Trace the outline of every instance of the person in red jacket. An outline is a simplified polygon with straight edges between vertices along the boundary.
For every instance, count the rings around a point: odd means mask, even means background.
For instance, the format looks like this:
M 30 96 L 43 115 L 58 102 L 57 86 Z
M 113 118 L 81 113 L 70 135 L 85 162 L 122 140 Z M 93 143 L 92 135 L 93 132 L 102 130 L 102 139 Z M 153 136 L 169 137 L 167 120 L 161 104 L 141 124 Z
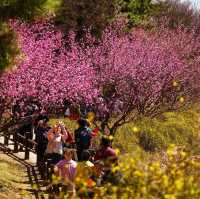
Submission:
M 117 184 L 121 181 L 119 180 L 121 177 L 121 173 L 117 171 L 116 172 L 112 171 L 112 168 L 118 165 L 118 158 L 116 153 L 114 149 L 111 146 L 111 139 L 110 141 L 109 137 L 103 137 L 101 141 L 101 145 L 99 150 L 96 153 L 94 160 L 97 166 L 101 164 L 103 166 L 100 166 L 100 174 L 99 178 L 101 182 L 99 183 L 103 184 L 107 182 L 114 183 L 112 184 Z
M 111 146 L 111 142 L 109 138 L 105 137 L 103 137 L 101 141 L 100 149 L 96 152 L 94 159 L 94 161 L 96 161 L 100 160 L 113 163 L 117 160 L 117 156 L 115 151 Z

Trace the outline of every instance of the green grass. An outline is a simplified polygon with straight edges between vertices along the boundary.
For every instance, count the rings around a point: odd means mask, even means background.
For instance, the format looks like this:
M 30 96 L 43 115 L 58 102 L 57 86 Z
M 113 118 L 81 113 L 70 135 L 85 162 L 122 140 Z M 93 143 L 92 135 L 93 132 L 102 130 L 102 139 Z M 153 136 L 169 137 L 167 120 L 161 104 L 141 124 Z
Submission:
M 129 151 L 133 150 L 137 147 L 136 145 L 140 146 L 147 151 L 153 151 L 157 150 L 166 149 L 170 144 L 183 145 L 191 149 L 196 153 L 200 153 L 200 148 L 199 144 L 200 140 L 200 106 L 196 105 L 188 109 L 175 112 L 169 112 L 162 115 L 158 118 L 151 119 L 149 118 L 144 118 L 139 121 L 122 126 L 118 131 L 115 140 L 115 144 L 123 150 Z
M 43 6 L 44 11 L 45 10 L 49 10 L 47 11 L 52 12 L 54 13 L 59 9 L 62 2 L 61 0 L 47 0 Z

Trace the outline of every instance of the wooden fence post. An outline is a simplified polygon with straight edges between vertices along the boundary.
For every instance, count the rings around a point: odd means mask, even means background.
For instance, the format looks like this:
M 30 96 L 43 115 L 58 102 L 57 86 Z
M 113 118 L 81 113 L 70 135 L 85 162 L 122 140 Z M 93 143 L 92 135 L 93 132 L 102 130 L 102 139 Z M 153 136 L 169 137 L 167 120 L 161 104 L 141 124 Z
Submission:
M 13 135 L 14 147 L 14 153 L 18 153 L 18 138 L 17 131 L 15 131 Z
M 25 135 L 25 160 L 28 159 L 29 159 L 29 141 L 28 140 L 30 136 L 29 137 L 30 132 L 26 132 Z
M 7 136 L 9 136 L 7 132 L 4 132 L 4 145 L 7 146 L 8 146 L 9 141 L 9 137 Z
M 48 164 L 45 160 L 44 165 L 44 176 L 43 174 L 44 180 L 48 180 L 49 172 Z

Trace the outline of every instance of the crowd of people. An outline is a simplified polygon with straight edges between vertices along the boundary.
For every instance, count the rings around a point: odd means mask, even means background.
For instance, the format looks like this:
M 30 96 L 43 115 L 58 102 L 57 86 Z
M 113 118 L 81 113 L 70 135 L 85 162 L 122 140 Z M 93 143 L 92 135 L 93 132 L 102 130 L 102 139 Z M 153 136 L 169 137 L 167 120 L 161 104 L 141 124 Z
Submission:
M 109 139 L 109 135 L 105 136 L 106 132 L 99 133 L 98 128 L 92 129 L 89 120 L 85 119 L 80 119 L 80 117 L 85 118 L 86 114 L 80 114 L 76 110 L 70 109 L 67 103 L 65 114 L 64 115 L 70 119 L 77 121 L 78 127 L 74 132 L 70 132 L 62 121 L 57 122 L 54 126 L 49 125 L 49 119 L 47 115 L 43 114 L 36 102 L 24 107 L 28 110 L 23 111 L 18 105 L 13 106 L 10 114 L 16 121 L 20 118 L 31 118 L 17 127 L 17 134 L 27 137 L 27 131 L 30 140 L 35 140 L 36 144 L 37 162 L 37 167 L 43 179 L 50 179 L 48 187 L 51 193 L 55 195 L 66 193 L 73 195 L 77 195 L 76 194 L 82 198 L 86 198 L 85 194 L 92 197 L 95 188 L 100 187 L 106 182 L 117 183 L 120 176 L 113 173 L 112 170 L 113 165 L 117 165 L 118 161 L 118 158 L 115 151 L 111 146 L 111 140 Z M 100 140 L 100 144 L 94 147 L 94 140 Z M 93 118 L 94 116 L 92 112 L 88 112 L 88 118 Z M 18 142 L 22 144 L 23 141 L 19 135 Z M 31 117 L 35 115 L 34 119 Z
M 50 119 L 46 116 L 39 116 L 35 122 L 35 140 L 37 143 L 37 166 L 42 175 L 44 175 L 45 162 L 51 170 L 51 177 L 54 176 L 50 186 L 51 193 L 55 194 L 66 193 L 74 195 L 79 194 L 88 194 L 88 196 L 93 194 L 93 188 L 99 186 L 108 181 L 112 181 L 114 178 L 112 175 L 112 166 L 117 164 L 118 160 L 115 150 L 111 146 L 111 140 L 106 136 L 101 136 L 101 143 L 97 150 L 92 150 L 92 140 L 96 138 L 97 134 L 96 129 L 92 130 L 88 121 L 84 119 L 77 120 L 78 128 L 73 132 L 69 132 L 64 123 L 60 121 L 51 128 L 48 123 Z

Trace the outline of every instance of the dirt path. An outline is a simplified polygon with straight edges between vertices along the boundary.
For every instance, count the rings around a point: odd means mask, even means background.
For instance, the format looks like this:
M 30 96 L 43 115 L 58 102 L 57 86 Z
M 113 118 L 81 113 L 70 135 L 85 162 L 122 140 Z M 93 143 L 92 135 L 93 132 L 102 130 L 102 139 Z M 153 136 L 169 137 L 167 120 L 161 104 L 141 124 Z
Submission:
M 0 151 L 0 198 L 3 199 L 22 199 L 20 198 L 27 199 L 25 198 L 30 199 L 35 198 L 33 193 L 32 192 L 32 188 L 29 182 L 29 179 L 27 175 L 27 167 L 21 164 L 17 161 Z
M 42 184 L 44 182 L 40 179 L 39 174 L 37 168 L 34 164 L 29 161 L 24 161 L 23 158 L 20 158 L 20 154 L 13 154 L 11 150 L 8 149 L 10 148 L 5 148 L 0 142 L 0 199 L 43 199 L 47 197 L 40 192 L 45 190 Z
M 10 139 L 8 145 L 4 145 L 4 137 L 0 135 L 0 199 L 16 199 L 21 198 L 26 199 L 42 199 L 46 198 L 46 194 L 40 194 L 45 192 L 46 188 L 44 185 L 44 180 L 42 180 L 39 174 L 38 169 L 36 166 L 36 154 L 29 152 L 29 160 L 24 160 L 25 156 L 24 152 L 13 153 L 14 144 Z

